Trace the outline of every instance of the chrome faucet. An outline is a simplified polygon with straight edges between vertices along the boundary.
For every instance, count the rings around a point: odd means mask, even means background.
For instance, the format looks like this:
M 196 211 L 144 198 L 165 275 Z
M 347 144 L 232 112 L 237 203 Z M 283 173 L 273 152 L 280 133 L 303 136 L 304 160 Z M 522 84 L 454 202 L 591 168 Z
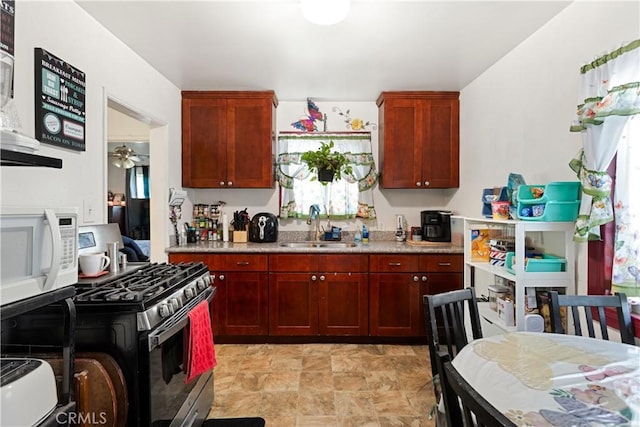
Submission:
M 314 204 L 310 206 L 309 212 L 309 216 L 306 222 L 310 225 L 312 220 L 315 220 L 315 234 L 314 241 L 320 241 L 321 236 L 319 224 L 320 218 L 320 208 L 318 204 Z

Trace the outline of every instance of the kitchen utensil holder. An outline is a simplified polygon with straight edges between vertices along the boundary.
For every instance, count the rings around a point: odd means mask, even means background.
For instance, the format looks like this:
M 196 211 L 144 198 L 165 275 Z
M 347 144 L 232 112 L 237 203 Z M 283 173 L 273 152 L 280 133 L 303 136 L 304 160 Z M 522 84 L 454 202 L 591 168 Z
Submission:
M 247 241 L 247 231 L 233 231 L 233 242 L 236 243 L 246 243 Z

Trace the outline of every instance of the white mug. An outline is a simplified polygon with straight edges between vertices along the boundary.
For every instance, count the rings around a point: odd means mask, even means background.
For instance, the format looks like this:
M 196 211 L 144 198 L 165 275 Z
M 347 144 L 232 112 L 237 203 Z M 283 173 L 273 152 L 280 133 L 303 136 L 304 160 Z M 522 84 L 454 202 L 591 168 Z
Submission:
M 108 267 L 110 263 L 110 258 L 101 253 L 89 253 L 87 254 L 81 254 L 79 257 L 79 264 L 82 271 L 85 275 L 90 276 L 94 276 L 96 275 Z

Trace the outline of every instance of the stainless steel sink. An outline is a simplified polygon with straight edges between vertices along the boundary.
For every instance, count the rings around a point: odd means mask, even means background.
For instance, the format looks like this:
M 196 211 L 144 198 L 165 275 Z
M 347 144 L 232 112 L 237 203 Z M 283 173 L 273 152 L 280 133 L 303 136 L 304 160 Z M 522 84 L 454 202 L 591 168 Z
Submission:
M 279 243 L 279 247 L 302 248 L 347 248 L 356 247 L 358 244 L 351 242 L 342 242 L 320 241 L 304 241 L 302 242 L 287 242 Z

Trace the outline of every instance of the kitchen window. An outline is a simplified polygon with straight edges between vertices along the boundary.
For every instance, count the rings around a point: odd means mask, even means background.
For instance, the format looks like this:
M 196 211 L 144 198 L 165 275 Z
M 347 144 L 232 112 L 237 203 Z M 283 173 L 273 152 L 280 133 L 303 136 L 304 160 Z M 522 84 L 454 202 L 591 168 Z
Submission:
M 276 165 L 276 176 L 281 188 L 280 197 L 280 218 L 307 218 L 310 205 L 316 204 L 320 206 L 322 216 L 326 215 L 333 219 L 368 218 L 375 218 L 375 211 L 372 194 L 372 189 L 377 182 L 378 176 L 372 154 L 370 132 L 281 132 L 278 139 L 278 155 Z M 343 176 L 341 180 L 322 185 L 300 157 L 307 151 L 318 149 L 323 141 L 328 144 L 331 140 L 334 144 L 333 150 L 347 155 L 354 173 L 350 176 Z

